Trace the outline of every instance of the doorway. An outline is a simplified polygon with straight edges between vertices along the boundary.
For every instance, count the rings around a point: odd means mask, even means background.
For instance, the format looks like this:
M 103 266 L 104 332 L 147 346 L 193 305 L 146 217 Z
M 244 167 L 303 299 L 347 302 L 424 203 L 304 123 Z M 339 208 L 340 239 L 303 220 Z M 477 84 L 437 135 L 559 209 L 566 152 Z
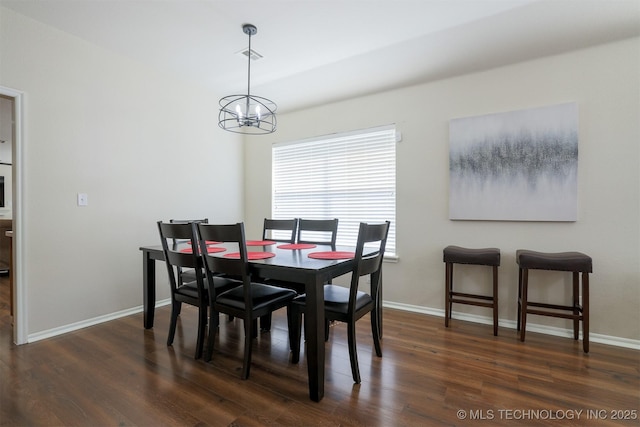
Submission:
M 4 184 L 3 198 L 0 202 L 0 234 L 0 262 L 9 272 L 9 304 L 11 308 L 13 325 L 13 342 L 17 344 L 27 343 L 24 289 L 22 278 L 22 224 L 22 175 L 21 171 L 22 157 L 22 115 L 23 93 L 7 87 L 0 86 L 0 175 Z M 6 251 L 7 259 L 3 259 L 3 251 Z M 10 238 L 6 235 L 11 229 Z

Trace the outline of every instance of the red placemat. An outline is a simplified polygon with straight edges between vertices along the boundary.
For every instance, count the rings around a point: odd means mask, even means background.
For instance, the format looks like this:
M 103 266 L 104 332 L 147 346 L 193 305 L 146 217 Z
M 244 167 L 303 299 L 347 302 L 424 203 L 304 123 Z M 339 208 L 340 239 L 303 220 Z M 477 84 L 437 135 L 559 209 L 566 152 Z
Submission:
M 277 242 L 266 240 L 247 240 L 246 243 L 247 246 L 263 246 L 275 244 Z
M 327 251 L 323 252 L 313 252 L 308 254 L 309 257 L 315 259 L 322 259 L 330 260 L 349 259 L 355 257 L 355 252 L 340 251 Z
M 207 250 L 208 253 L 224 252 L 226 249 L 222 247 L 208 247 Z M 186 248 L 184 249 L 183 249 L 179 252 L 186 253 L 192 253 L 192 248 Z
M 275 253 L 269 252 L 254 252 L 250 251 L 246 253 L 249 260 L 256 260 L 270 258 L 275 256 Z M 237 259 L 241 257 L 239 252 L 235 252 L 233 253 L 229 253 L 224 255 L 224 257 L 229 258 L 233 258 Z
M 211 241 L 206 241 L 206 244 L 209 245 L 215 245 L 220 244 L 223 242 Z M 185 242 L 189 245 L 191 245 L 191 241 L 187 241 L 189 242 Z
M 309 249 L 314 248 L 318 245 L 313 244 L 301 243 L 297 244 L 285 244 L 277 246 L 277 248 L 284 249 L 289 249 L 293 250 L 300 249 Z

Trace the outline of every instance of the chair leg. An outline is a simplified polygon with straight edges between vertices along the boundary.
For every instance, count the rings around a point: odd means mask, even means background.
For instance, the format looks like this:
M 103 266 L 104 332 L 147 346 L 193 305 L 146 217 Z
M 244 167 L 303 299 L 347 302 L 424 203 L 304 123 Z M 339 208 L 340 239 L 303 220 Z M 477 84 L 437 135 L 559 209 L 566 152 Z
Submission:
M 377 317 L 377 324 L 378 338 L 382 340 L 383 332 L 383 305 L 382 307 L 383 297 L 382 293 L 383 289 L 383 283 L 381 271 L 382 271 L 382 265 L 380 268 L 379 277 L 380 275 L 378 288 L 376 294 L 376 305 L 375 309 L 377 314 L 376 319 Z
M 196 344 L 195 359 L 199 359 L 202 356 L 204 345 L 206 328 L 207 324 L 207 307 L 199 307 L 199 314 L 197 340 Z
M 218 313 L 211 308 L 210 311 L 210 318 L 208 335 L 207 344 L 207 349 L 205 355 L 205 362 L 211 362 L 214 347 L 215 339 L 219 325 L 219 317 Z
M 520 341 L 525 342 L 526 321 L 527 313 L 528 285 L 528 269 L 522 269 L 520 274 L 521 274 L 522 287 L 521 292 L 522 292 L 521 301 L 521 306 L 519 312 L 521 312 L 520 323 L 521 330 L 520 331 Z
M 494 332 L 494 336 L 498 336 L 498 277 L 498 267 L 493 265 L 493 318 Z
M 173 300 L 172 306 L 172 310 L 169 331 L 167 341 L 167 346 L 171 346 L 173 342 L 175 334 L 177 319 L 180 312 L 181 303 Z
M 589 273 L 582 273 L 582 291 L 583 305 L 582 309 L 583 325 L 583 349 L 585 353 L 589 352 Z
M 271 328 L 272 314 L 270 313 L 260 318 L 260 330 L 266 332 L 266 331 L 270 331 Z
M 452 305 L 450 292 L 452 291 L 452 285 L 453 263 L 445 263 L 445 327 L 449 327 L 449 320 L 451 316 Z
M 258 334 L 258 319 L 254 319 L 250 322 L 251 324 L 251 337 L 253 338 L 257 338 Z
M 377 357 L 382 357 L 382 353 L 380 339 L 381 334 L 379 334 L 378 327 L 379 329 L 380 322 L 378 318 L 377 310 L 374 308 L 371 312 L 371 320 L 372 334 Z
M 355 320 L 350 320 L 352 321 L 347 322 L 348 334 L 348 344 L 349 352 L 352 374 L 353 379 L 355 383 L 360 384 L 361 380 L 359 370 L 356 347 L 356 335 Z
M 325 342 L 328 342 L 330 333 L 330 320 L 329 320 L 325 318 Z
M 574 314 L 573 322 L 574 336 L 574 340 L 579 340 L 579 324 L 580 320 L 579 318 L 580 314 L 579 303 L 579 272 L 572 272 L 572 298 L 573 316 Z
M 517 331 L 520 331 L 521 327 L 521 313 L 522 291 L 522 270 L 523 269 L 519 268 L 518 281 L 518 290 L 517 311 Z
M 295 364 L 299 362 L 301 340 L 302 318 L 302 313 L 301 309 L 293 305 L 292 305 L 287 308 L 287 312 L 289 336 L 291 355 L 291 362 Z
M 253 333 L 255 320 L 245 319 L 244 324 L 245 335 L 244 350 L 244 355 L 242 372 L 241 377 L 244 380 L 248 379 L 250 372 L 251 356 L 252 352 L 253 336 L 252 338 Z

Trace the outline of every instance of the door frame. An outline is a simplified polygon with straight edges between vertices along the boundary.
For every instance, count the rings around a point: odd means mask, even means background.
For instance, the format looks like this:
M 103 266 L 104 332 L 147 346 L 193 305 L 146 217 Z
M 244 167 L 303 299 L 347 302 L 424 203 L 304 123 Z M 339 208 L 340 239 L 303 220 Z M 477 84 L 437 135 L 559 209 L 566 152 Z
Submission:
M 24 130 L 23 126 L 24 104 L 24 92 L 0 85 L 0 94 L 13 98 L 14 102 L 14 110 L 15 132 L 12 150 L 13 162 L 13 198 L 12 202 L 13 236 L 13 263 L 12 267 L 13 283 L 13 340 L 15 344 L 24 344 L 28 342 L 27 328 L 26 293 L 24 277 L 25 270 L 23 263 L 24 258 L 23 201 L 23 146 Z

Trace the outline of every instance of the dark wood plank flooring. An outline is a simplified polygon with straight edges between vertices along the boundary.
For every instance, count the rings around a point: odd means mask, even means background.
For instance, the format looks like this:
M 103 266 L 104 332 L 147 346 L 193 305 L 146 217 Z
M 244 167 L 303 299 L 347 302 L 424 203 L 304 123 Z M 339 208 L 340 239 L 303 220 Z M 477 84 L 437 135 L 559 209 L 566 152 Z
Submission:
M 241 321 L 222 322 L 213 360 L 209 363 L 193 360 L 197 312 L 190 306 L 184 306 L 173 347 L 166 347 L 169 307 L 157 310 L 154 330 L 143 330 L 141 313 L 39 342 L 18 346 L 11 344 L 11 325 L 7 303 L 7 279 L 0 277 L 0 426 L 227 426 L 289 425 L 294 426 L 362 426 L 579 425 L 608 426 L 639 425 L 640 395 L 640 352 L 594 343 L 586 356 L 580 342 L 528 332 L 526 343 L 520 343 L 514 330 L 501 328 L 499 337 L 494 337 L 490 326 L 456 321 L 446 330 L 442 318 L 386 309 L 382 359 L 375 356 L 367 317 L 358 322 L 358 351 L 363 384 L 352 384 L 344 325 L 333 326 L 327 350 L 325 397 L 319 404 L 309 400 L 303 351 L 300 365 L 290 364 L 285 310 L 274 315 L 272 332 L 261 334 L 255 341 L 250 380 L 239 380 L 242 356 Z M 615 420 L 616 415 L 635 419 Z

